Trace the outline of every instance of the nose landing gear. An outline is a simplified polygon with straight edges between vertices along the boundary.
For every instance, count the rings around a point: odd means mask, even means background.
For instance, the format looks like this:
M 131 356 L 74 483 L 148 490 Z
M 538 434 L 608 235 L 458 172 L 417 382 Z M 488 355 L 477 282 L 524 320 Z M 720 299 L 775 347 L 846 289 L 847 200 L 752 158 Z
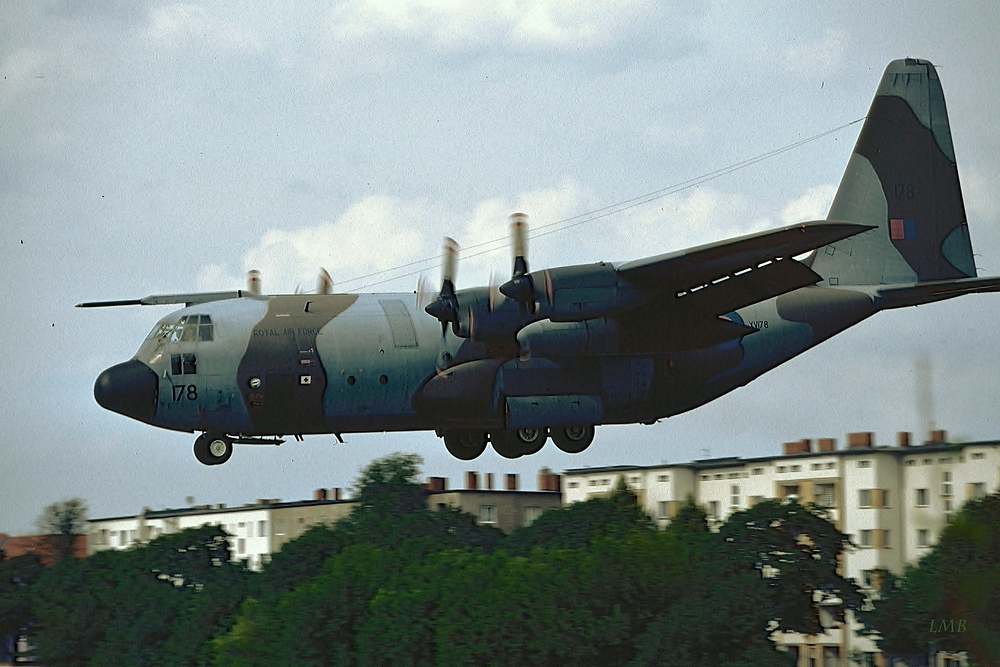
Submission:
M 197 438 L 194 444 L 194 454 L 198 461 L 205 465 L 219 465 L 225 463 L 232 456 L 233 448 L 233 440 L 224 434 L 206 432 Z

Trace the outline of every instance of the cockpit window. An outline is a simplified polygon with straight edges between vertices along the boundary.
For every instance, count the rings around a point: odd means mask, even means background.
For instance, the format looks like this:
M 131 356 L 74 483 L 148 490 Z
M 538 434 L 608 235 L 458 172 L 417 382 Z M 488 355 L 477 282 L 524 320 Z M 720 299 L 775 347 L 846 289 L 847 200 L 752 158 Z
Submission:
M 161 326 L 164 335 L 169 335 L 171 341 L 178 342 L 193 342 L 198 341 L 209 342 L 214 340 L 214 328 L 209 315 L 186 315 L 181 317 L 178 323 L 174 325 L 165 325 Z

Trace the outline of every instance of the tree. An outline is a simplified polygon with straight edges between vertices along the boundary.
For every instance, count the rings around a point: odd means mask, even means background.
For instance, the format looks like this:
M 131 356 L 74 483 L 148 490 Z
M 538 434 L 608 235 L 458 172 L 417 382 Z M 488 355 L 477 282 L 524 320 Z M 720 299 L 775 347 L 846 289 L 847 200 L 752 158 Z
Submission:
M 122 551 L 101 551 L 83 560 L 63 559 L 42 572 L 31 589 L 33 623 L 31 640 L 36 643 L 39 662 L 54 665 L 115 664 L 146 665 L 179 665 L 208 664 L 211 637 L 230 629 L 229 619 L 246 594 L 248 573 L 240 564 L 230 562 L 227 535 L 218 526 L 206 526 L 160 537 L 147 544 Z
M 420 467 L 423 463 L 422 457 L 415 454 L 405 454 L 397 452 L 373 461 L 363 469 L 353 488 L 355 497 L 364 510 L 384 514 L 403 514 L 425 506 L 425 494 L 419 485 Z
M 56 560 L 71 555 L 74 536 L 85 533 L 87 509 L 86 502 L 79 498 L 72 498 L 67 500 L 56 502 L 47 506 L 36 520 L 36 527 L 41 535 L 50 539 L 49 548 Z
M 908 567 L 902 577 L 887 577 L 871 612 L 863 613 L 861 618 L 884 652 L 899 655 L 926 655 L 930 646 L 949 651 L 968 651 L 974 664 L 991 665 L 1000 664 L 1000 605 L 995 604 L 1000 597 L 1000 492 L 978 500 L 967 503 L 942 533 L 938 543 L 914 566 Z

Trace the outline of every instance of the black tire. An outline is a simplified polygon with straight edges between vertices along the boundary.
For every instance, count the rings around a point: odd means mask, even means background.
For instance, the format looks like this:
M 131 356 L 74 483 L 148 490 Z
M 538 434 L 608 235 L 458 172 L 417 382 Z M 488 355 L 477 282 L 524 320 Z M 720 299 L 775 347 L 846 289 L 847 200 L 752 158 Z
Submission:
M 232 455 L 233 451 L 233 447 L 232 440 L 224 434 L 212 433 L 204 433 L 197 438 L 194 444 L 194 453 L 197 460 L 205 465 L 219 465 L 228 461 Z
M 542 449 L 548 437 L 548 431 L 544 428 L 535 428 L 533 429 L 519 429 L 514 432 L 514 437 L 521 445 L 522 455 L 533 455 Z
M 485 451 L 487 444 L 487 432 L 470 429 L 457 429 L 444 432 L 443 437 L 446 448 L 451 455 L 460 460 L 472 460 L 478 457 Z
M 571 426 L 556 427 L 550 429 L 550 436 L 557 447 L 562 451 L 566 453 L 575 454 L 580 453 L 587 449 L 593 441 L 595 433 L 595 427 L 592 425 L 575 425 Z
M 493 449 L 501 456 L 508 459 L 517 459 L 523 455 L 523 445 L 513 432 L 506 429 L 499 430 L 490 432 L 490 438 Z

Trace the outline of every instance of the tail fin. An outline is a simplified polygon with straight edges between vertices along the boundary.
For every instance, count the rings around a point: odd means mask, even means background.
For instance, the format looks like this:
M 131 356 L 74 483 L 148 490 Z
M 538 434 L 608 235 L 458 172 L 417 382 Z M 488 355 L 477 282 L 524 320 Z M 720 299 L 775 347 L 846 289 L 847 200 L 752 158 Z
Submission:
M 866 285 L 910 283 L 967 278 L 976 275 L 966 217 L 942 88 L 933 64 L 924 60 L 909 59 L 893 61 L 887 66 L 827 218 L 871 225 L 877 228 L 819 249 L 811 265 L 827 285 Z

